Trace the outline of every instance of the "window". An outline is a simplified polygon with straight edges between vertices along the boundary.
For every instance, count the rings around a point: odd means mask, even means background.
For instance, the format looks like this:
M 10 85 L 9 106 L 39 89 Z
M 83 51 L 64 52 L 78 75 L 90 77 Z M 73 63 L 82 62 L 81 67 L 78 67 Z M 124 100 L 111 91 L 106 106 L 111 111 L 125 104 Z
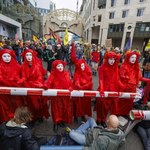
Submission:
M 116 3 L 116 0 L 111 0 L 111 7 L 114 7 Z
M 114 14 L 114 12 L 110 12 L 109 15 L 109 19 L 114 19 L 115 12 Z
M 110 24 L 109 27 L 109 32 L 123 32 L 124 26 L 124 24 Z
M 98 15 L 98 22 L 101 22 L 101 15 Z
M 128 17 L 128 14 L 129 10 L 125 10 L 123 11 L 122 12 L 122 18 L 124 18 Z
M 137 9 L 137 16 L 140 17 L 138 16 L 143 16 L 144 12 L 144 8 L 141 8 Z
M 130 0 L 124 0 L 124 5 L 128 5 L 130 2 Z
M 95 0 L 94 1 L 93 6 L 93 11 L 95 7 Z
M 143 2 L 147 0 L 139 0 L 139 2 Z
M 93 21 L 95 21 L 95 16 L 93 16 Z

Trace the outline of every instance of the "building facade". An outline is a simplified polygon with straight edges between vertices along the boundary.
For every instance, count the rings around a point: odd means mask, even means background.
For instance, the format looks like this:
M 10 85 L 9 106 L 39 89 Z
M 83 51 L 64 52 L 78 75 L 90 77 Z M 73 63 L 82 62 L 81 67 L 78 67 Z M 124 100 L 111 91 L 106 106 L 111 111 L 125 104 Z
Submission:
M 55 4 L 51 1 L 49 1 L 49 9 L 39 8 L 37 8 L 37 4 L 35 0 L 34 2 L 36 3 L 31 3 L 30 0 L 0 0 L 0 14 L 1 14 L 14 20 L 15 21 L 19 22 L 21 24 L 22 30 L 21 36 L 18 36 L 26 40 L 31 40 L 33 35 L 35 35 L 38 37 L 42 37 L 43 35 L 43 30 L 41 30 L 42 24 L 42 18 L 44 14 L 46 14 L 51 11 L 55 10 Z M 16 32 L 13 25 L 11 25 L 11 22 L 8 29 L 7 28 L 5 24 L 3 22 L 3 28 L 1 24 L 1 28 L 3 29 L 6 29 L 5 34 L 6 36 L 10 37 L 14 37 Z M 10 29 L 11 27 L 11 30 L 9 30 Z M 2 22 L 1 23 L 2 25 Z
M 21 23 L 18 22 L 8 17 L 1 14 L 0 15 L 0 37 L 8 38 L 8 37 L 13 39 L 17 38 L 15 39 L 22 39 L 22 30 Z
M 112 42 L 112 46 L 115 47 L 117 46 L 123 49 L 129 37 L 131 38 L 132 49 L 133 48 L 143 49 L 143 43 L 149 39 L 150 37 L 150 16 L 149 18 L 150 10 L 149 8 L 150 0 L 83 0 L 82 7 L 81 5 L 80 13 L 83 17 L 85 19 L 84 30 L 84 38 L 86 42 L 99 44 L 101 46 L 106 45 L 106 40 L 111 38 Z

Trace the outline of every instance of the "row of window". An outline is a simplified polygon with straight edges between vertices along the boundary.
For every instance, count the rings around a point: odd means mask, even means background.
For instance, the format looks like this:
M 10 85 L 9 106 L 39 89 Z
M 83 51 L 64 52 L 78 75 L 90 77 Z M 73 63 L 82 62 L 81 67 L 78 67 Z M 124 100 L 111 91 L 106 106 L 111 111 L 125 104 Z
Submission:
M 150 30 L 150 23 L 137 23 L 135 29 L 137 31 L 145 32 L 149 32 Z M 123 32 L 124 28 L 124 24 L 110 24 L 109 27 L 109 32 Z
M 116 4 L 116 0 L 111 0 L 111 5 L 110 3 L 111 7 L 114 7 Z M 132 0 L 124 0 L 124 5 L 126 5 L 130 4 L 130 1 Z M 144 2 L 147 0 L 138 0 L 138 2 L 141 2 L 139 3 Z
M 136 16 L 139 17 L 144 15 L 144 12 L 145 8 L 138 8 L 137 11 Z M 130 10 L 123 10 L 122 13 L 122 18 L 124 18 L 128 17 L 129 11 Z M 109 19 L 114 19 L 115 15 L 115 12 L 110 12 L 109 15 Z

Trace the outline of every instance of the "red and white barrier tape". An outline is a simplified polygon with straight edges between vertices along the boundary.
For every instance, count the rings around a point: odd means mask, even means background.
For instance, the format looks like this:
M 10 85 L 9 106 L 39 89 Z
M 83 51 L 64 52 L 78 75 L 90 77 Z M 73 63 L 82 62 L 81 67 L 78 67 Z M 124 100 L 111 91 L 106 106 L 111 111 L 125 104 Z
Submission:
M 35 88 L 24 88 L 8 87 L 0 87 L 0 94 L 13 95 L 18 95 L 27 96 L 31 95 L 48 96 L 62 96 L 79 97 L 101 97 L 103 96 L 101 96 L 99 91 L 92 91 L 78 90 L 74 90 L 70 92 L 69 90 L 52 89 L 44 90 L 45 89 Z M 141 98 L 141 95 L 137 93 L 133 93 L 117 92 L 106 92 L 108 91 L 104 92 L 104 96 L 103 97 L 111 97 L 128 98 Z
M 143 110 L 145 111 L 141 110 L 131 110 L 129 114 L 130 118 L 133 120 L 150 120 L 150 111 L 148 110 Z

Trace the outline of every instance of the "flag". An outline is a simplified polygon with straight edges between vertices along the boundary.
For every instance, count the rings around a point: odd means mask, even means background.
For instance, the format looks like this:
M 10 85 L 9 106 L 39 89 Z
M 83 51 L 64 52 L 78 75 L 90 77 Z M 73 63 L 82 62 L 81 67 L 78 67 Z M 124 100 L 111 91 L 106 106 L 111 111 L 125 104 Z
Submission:
M 49 32 L 50 38 L 52 38 L 56 40 L 57 40 L 57 36 L 51 28 L 49 28 Z
M 63 42 L 64 40 L 64 45 L 68 45 L 69 41 L 69 37 L 68 30 L 66 27 L 64 38 Z
M 126 44 L 125 43 L 124 51 L 129 50 L 131 47 L 131 38 L 129 36 L 129 38 Z
M 146 51 L 150 49 L 150 39 L 149 39 L 146 45 L 144 50 Z
M 33 35 L 32 40 L 33 38 L 34 43 L 35 42 L 38 40 L 37 36 Z
M 61 44 L 61 40 L 59 36 L 57 36 L 57 43 L 60 44 Z

